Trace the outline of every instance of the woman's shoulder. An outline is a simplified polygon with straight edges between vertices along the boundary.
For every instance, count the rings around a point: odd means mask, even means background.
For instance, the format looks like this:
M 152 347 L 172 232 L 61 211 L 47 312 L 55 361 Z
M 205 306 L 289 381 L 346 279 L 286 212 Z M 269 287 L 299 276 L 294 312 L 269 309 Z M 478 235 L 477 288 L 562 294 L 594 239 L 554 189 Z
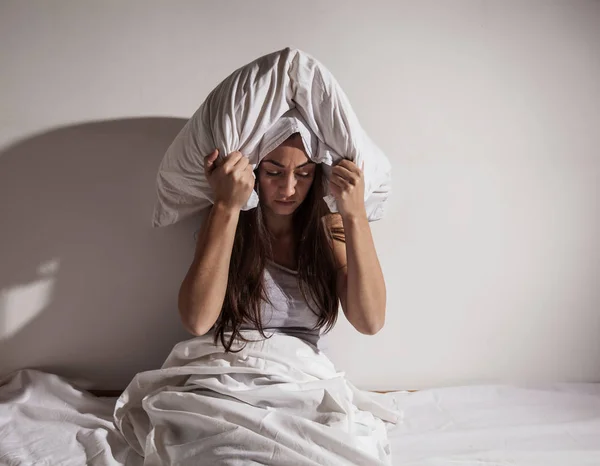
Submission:
M 324 220 L 325 226 L 329 231 L 333 239 L 338 241 L 345 242 L 345 235 L 344 231 L 342 218 L 339 213 L 330 213 L 325 216 Z
M 325 224 L 329 229 L 342 228 L 343 228 L 343 224 L 341 215 L 338 213 L 329 213 L 324 216 L 324 220 Z

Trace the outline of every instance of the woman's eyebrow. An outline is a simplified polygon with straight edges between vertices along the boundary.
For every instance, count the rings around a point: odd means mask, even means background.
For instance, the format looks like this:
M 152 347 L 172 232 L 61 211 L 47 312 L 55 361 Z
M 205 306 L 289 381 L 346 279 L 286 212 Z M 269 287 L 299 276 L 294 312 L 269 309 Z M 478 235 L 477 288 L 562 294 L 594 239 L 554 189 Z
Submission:
M 267 162 L 272 164 L 276 166 L 281 168 L 285 168 L 286 167 L 282 164 L 273 160 L 263 160 L 263 162 Z M 313 162 L 309 160 L 309 161 L 295 167 L 295 169 L 301 168 L 308 165 L 313 163 Z

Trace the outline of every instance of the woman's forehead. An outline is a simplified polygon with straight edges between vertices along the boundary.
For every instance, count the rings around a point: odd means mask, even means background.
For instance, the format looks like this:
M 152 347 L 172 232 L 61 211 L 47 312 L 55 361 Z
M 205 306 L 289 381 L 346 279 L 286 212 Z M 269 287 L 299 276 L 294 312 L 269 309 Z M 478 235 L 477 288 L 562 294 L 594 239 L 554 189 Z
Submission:
M 301 137 L 299 144 L 292 140 L 286 141 L 271 152 L 264 158 L 263 162 L 273 162 L 278 165 L 287 166 L 298 166 L 310 162 L 310 160 L 306 153 L 302 144 Z

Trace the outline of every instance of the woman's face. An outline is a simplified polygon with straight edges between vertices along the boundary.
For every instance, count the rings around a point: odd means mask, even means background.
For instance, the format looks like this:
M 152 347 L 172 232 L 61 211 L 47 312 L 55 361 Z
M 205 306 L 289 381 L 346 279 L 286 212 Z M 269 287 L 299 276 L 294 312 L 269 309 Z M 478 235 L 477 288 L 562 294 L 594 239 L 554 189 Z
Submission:
M 304 149 L 302 138 L 298 135 L 287 140 L 265 157 L 261 162 L 258 169 L 258 177 L 260 202 L 263 206 L 276 215 L 291 215 L 299 207 L 306 197 L 313 182 L 315 171 L 315 165 L 308 157 Z

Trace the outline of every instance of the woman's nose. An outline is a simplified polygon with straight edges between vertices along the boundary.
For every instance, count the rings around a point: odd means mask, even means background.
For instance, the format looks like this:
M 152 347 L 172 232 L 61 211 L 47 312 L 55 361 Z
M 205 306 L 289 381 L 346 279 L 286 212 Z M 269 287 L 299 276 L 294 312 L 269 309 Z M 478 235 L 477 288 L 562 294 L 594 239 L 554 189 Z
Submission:
M 294 175 L 290 176 L 288 176 L 284 178 L 283 182 L 280 188 L 281 194 L 286 197 L 290 197 L 294 195 L 295 191 L 296 179 Z

